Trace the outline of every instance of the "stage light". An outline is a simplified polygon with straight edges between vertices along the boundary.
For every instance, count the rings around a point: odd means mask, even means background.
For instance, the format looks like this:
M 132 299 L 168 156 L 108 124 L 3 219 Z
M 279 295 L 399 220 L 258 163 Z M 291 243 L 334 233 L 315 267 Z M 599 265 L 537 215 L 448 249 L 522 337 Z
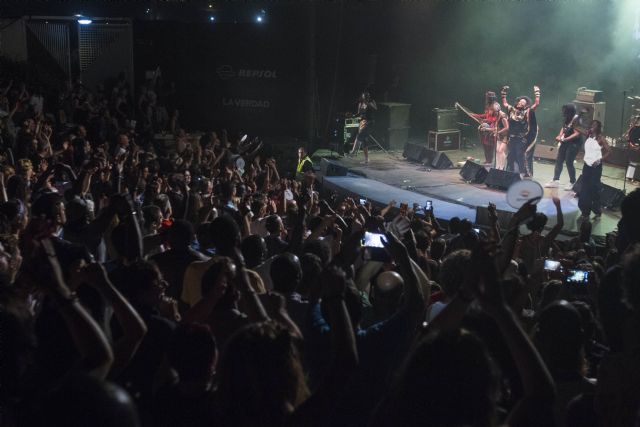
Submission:
M 263 22 L 263 17 L 261 16 L 257 16 L 256 19 L 257 22 L 259 23 Z
M 92 20 L 87 18 L 81 18 L 80 20 L 79 18 L 77 22 L 81 25 L 88 25 L 92 23 Z
M 210 22 L 214 22 L 215 21 L 215 17 L 213 16 L 209 16 L 209 20 Z

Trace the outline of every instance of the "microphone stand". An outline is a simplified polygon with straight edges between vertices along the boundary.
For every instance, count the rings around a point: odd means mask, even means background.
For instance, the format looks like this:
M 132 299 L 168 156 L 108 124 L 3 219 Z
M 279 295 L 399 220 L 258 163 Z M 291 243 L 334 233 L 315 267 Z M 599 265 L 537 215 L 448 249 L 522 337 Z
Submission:
M 624 117 L 626 101 L 627 93 L 627 92 L 626 88 L 623 92 L 622 103 L 621 114 L 620 129 L 620 133 L 618 134 L 622 135 L 623 134 L 624 122 Z

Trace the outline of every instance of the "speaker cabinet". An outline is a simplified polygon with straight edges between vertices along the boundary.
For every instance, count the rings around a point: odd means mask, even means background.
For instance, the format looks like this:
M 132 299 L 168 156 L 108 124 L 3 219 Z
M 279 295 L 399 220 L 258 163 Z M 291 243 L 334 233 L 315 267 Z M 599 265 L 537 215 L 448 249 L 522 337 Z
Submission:
M 410 142 L 406 142 L 403 153 L 403 157 L 405 157 L 408 161 L 415 162 L 423 162 L 426 156 L 426 151 L 428 150 L 426 146 L 422 144 L 418 144 Z
M 602 128 L 604 131 L 605 125 L 605 119 L 606 103 L 602 102 L 590 103 L 577 100 L 572 101 L 576 107 L 577 113 L 579 116 L 578 122 L 581 127 L 589 127 L 591 122 L 594 120 L 599 120 L 602 124 Z
M 437 152 L 434 157 L 431 163 L 431 167 L 435 169 L 449 169 L 453 167 L 453 164 L 446 154 L 443 152 Z
M 489 171 L 485 181 L 485 185 L 490 188 L 506 191 L 513 183 L 521 179 L 519 173 L 518 173 L 491 168 Z
M 487 177 L 488 173 L 484 166 L 474 162 L 467 160 L 466 162 L 460 171 L 460 175 L 464 181 L 475 183 L 483 183 Z
M 557 158 L 558 152 L 558 147 L 555 145 L 536 144 L 534 148 L 534 158 L 537 160 L 545 160 L 555 162 Z
M 390 150 L 394 150 L 398 151 L 402 149 L 407 142 L 409 135 L 409 126 L 404 128 L 390 128 L 385 130 L 382 134 L 382 139 L 381 144 Z
M 376 126 L 385 129 L 389 129 L 406 128 L 411 127 L 409 123 L 410 119 L 411 104 L 398 103 L 392 102 L 388 102 L 384 103 L 378 103 L 378 110 L 376 114 L 376 121 L 375 119 Z
M 348 168 L 345 167 L 337 163 L 332 161 L 325 158 L 321 158 L 321 171 L 323 176 L 346 176 L 348 172 Z
M 459 115 L 458 110 L 454 108 L 452 109 L 434 108 L 432 111 L 431 125 L 432 123 L 431 129 L 435 131 L 441 131 L 454 130 L 458 129 Z
M 622 190 L 616 188 L 606 184 L 601 184 L 601 192 L 600 194 L 601 206 L 608 209 L 615 209 L 619 208 L 621 203 L 625 196 Z M 573 187 L 573 191 L 576 193 L 576 197 L 580 198 L 580 194 L 582 189 L 583 178 L 581 174 Z
M 428 148 L 438 151 L 443 151 L 460 150 L 460 130 L 451 130 L 449 131 L 429 131 L 428 135 L 427 144 Z

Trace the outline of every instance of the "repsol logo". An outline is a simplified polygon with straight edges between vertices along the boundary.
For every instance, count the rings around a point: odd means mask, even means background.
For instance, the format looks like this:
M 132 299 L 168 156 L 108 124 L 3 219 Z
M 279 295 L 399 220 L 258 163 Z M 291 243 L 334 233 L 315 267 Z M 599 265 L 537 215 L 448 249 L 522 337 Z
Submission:
M 223 98 L 222 100 L 223 106 L 241 108 L 259 108 L 266 109 L 270 108 L 270 101 L 266 100 L 239 99 L 237 98 Z
M 277 74 L 276 70 L 260 70 L 240 69 L 238 72 L 238 77 L 246 78 L 250 78 L 277 79 Z
M 227 80 L 235 78 L 256 79 L 277 79 L 277 70 L 251 69 L 247 69 L 241 68 L 236 71 L 233 66 L 226 64 L 228 65 L 222 65 L 217 68 L 216 71 L 221 80 Z

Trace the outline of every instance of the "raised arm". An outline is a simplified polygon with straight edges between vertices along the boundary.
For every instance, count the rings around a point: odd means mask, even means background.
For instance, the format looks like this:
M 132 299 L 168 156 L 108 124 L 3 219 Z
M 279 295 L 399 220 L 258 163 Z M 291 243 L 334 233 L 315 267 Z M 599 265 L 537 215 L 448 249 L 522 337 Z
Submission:
M 560 198 L 553 197 L 553 202 L 556 208 L 556 224 L 551 230 L 544 238 L 544 244 L 542 253 L 545 254 L 547 253 L 548 249 L 553 243 L 556 238 L 562 229 L 564 225 L 563 213 L 562 211 Z
M 533 88 L 534 92 L 534 101 L 532 107 L 531 105 L 531 110 L 533 110 L 535 111 L 540 103 L 540 96 L 541 92 L 539 87 L 535 85 L 534 86 Z
M 135 354 L 139 346 L 147 332 L 147 326 L 138 313 L 133 307 L 111 283 L 103 267 L 97 263 L 93 263 L 84 268 L 82 273 L 90 284 L 102 295 L 105 300 L 113 309 L 113 313 L 119 324 L 124 335 L 117 341 L 113 343 L 114 361 L 113 365 L 109 373 L 109 377 L 116 378 L 127 366 Z
M 404 281 L 404 304 L 403 308 L 409 315 L 411 325 L 415 328 L 425 308 L 424 301 L 424 296 L 407 249 L 405 245 L 391 232 L 387 232 L 383 243 L 386 249 L 398 265 L 402 277 Z
M 331 360 L 328 370 L 316 392 L 300 406 L 296 410 L 291 421 L 292 426 L 318 426 L 325 425 L 329 414 L 347 383 L 358 362 L 358 355 L 353 327 L 351 323 L 344 299 L 346 284 L 345 272 L 335 267 L 330 267 L 320 276 L 323 287 L 322 298 L 327 307 L 330 324 L 331 350 Z
M 505 85 L 505 86 L 502 87 L 501 92 L 501 98 L 503 107 L 507 109 L 507 110 L 512 108 L 510 104 L 508 103 L 507 98 L 509 88 L 510 87 Z
M 48 290 L 54 301 L 56 306 L 68 329 L 75 346 L 82 357 L 84 368 L 94 376 L 100 379 L 106 378 L 114 359 L 112 350 L 104 334 L 96 322 L 82 306 L 75 295 L 68 288 L 63 277 L 62 269 L 60 265 L 52 242 L 48 239 L 43 239 L 41 242 L 53 271 L 53 277 L 48 278 L 55 284 Z

